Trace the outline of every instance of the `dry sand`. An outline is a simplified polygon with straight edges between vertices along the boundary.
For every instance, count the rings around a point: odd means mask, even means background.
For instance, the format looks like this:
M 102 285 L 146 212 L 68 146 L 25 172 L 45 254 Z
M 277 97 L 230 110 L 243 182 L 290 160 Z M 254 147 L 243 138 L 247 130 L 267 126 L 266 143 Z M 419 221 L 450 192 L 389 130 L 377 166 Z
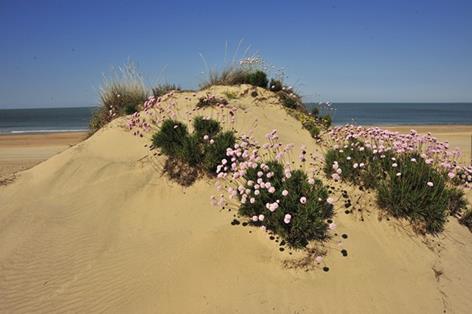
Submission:
M 345 214 L 340 191 L 336 192 L 336 235 L 325 244 L 328 250 L 325 262 L 330 271 L 284 268 L 284 260 L 296 260 L 304 255 L 300 252 L 280 251 L 276 242 L 269 240 L 268 234 L 256 228 L 230 225 L 234 213 L 211 207 L 208 200 L 215 191 L 212 180 L 203 179 L 186 189 L 168 180 L 160 171 L 164 158 L 152 156 L 146 146 L 150 139 L 135 137 L 122 127 L 124 120 L 119 118 L 90 138 L 30 169 L 20 173 L 14 182 L 0 188 L 0 313 L 57 312 L 212 313 L 468 313 L 472 307 L 470 295 L 472 288 L 472 233 L 452 219 L 439 237 L 421 237 L 412 233 L 410 227 L 398 221 L 382 219 L 373 203 L 373 197 L 343 184 L 337 186 L 348 191 L 356 209 L 354 214 Z M 262 94 L 258 101 L 249 96 L 230 101 L 244 110 L 239 110 L 236 126 L 239 131 L 248 131 L 251 125 L 257 124 L 255 135 L 262 142 L 266 133 L 276 127 L 282 143 L 306 144 L 309 152 L 321 156 L 322 151 L 298 122 L 288 116 L 269 94 Z M 181 108 L 189 108 L 195 105 L 197 99 L 187 92 L 174 98 Z M 215 93 L 238 88 L 214 87 Z M 341 256 L 340 248 L 348 249 L 348 257 Z M 213 110 L 205 109 L 206 114 L 216 116 Z M 340 238 L 345 232 L 347 239 Z
M 69 133 L 52 133 L 30 134 L 0 135 L 0 178 L 5 177 L 19 171 L 27 169 L 74 145 L 82 140 L 86 137 L 87 133 L 83 132 L 71 132 Z

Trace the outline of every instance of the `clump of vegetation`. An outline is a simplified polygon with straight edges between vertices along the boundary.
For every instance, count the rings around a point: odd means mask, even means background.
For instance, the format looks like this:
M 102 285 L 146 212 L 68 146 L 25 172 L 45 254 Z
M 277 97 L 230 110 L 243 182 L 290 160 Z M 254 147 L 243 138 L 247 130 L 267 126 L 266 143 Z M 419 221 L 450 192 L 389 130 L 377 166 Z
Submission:
M 447 186 L 445 175 L 433 167 L 417 154 L 396 154 L 392 151 L 374 152 L 371 147 L 366 147 L 362 142 L 352 139 L 350 143 L 339 149 L 331 149 L 326 153 L 324 172 L 336 180 L 343 179 L 366 188 L 374 188 L 377 192 L 377 200 L 380 207 L 386 210 L 395 217 L 408 218 L 413 222 L 419 231 L 432 233 L 436 233 L 441 231 L 449 213 L 454 214 L 462 211 L 466 204 L 462 191 Z
M 243 84 L 247 84 L 247 71 L 241 68 L 232 66 L 224 69 L 220 72 L 214 71 L 210 71 L 209 74 L 208 80 L 201 84 L 201 89 L 205 89 L 211 86 L 218 85 L 223 85 L 230 86 Z
M 199 100 L 196 106 L 197 108 L 201 108 L 214 106 L 221 105 L 227 105 L 228 103 L 228 101 L 226 99 L 222 98 L 217 98 L 216 96 L 212 95 L 206 95 L 208 96 L 199 98 Z
M 448 208 L 451 192 L 446 186 L 445 180 L 444 176 L 434 169 L 418 156 L 415 157 L 416 161 L 412 161 L 410 156 L 402 156 L 398 161 L 397 166 L 386 170 L 386 179 L 380 182 L 377 193 L 379 206 L 385 209 L 395 217 L 400 217 L 407 218 L 416 224 L 419 230 L 431 233 L 441 232 L 448 216 Z
M 175 84 L 165 83 L 163 84 L 159 84 L 155 87 L 152 90 L 153 96 L 157 98 L 162 96 L 172 91 L 179 91 L 181 90 L 180 86 L 179 86 Z
M 459 222 L 468 227 L 471 232 L 472 232 L 472 209 L 468 209 L 470 210 L 465 211 L 463 215 L 460 219 Z
M 258 71 L 247 73 L 246 79 L 248 84 L 266 89 L 268 84 L 268 81 L 266 73 L 260 70 L 256 70 Z
M 280 80 L 272 79 L 271 80 L 269 84 L 269 90 L 273 92 L 278 92 L 282 90 L 284 86 Z
M 148 94 L 141 75 L 138 72 L 133 64 L 130 63 L 125 66 L 116 70 L 111 78 L 105 78 L 100 91 L 100 106 L 94 113 L 89 124 L 90 133 L 94 133 L 116 117 L 133 113 L 138 111 L 138 107 L 146 101 Z
M 390 169 L 395 162 L 394 156 L 392 152 L 386 151 L 379 154 L 374 154 L 371 148 L 365 146 L 362 142 L 352 140 L 349 144 L 339 149 L 332 149 L 328 150 L 325 156 L 325 161 L 324 172 L 336 180 L 340 180 L 341 177 L 348 181 L 366 188 L 376 188 L 381 180 L 385 178 L 385 169 Z
M 296 119 L 301 122 L 303 128 L 304 128 L 309 132 L 312 137 L 316 139 L 319 138 L 320 133 L 321 131 L 319 127 L 319 124 L 316 119 L 312 116 L 302 111 L 289 108 L 286 108 L 287 111 L 289 115 L 290 115 Z
M 178 121 L 168 119 L 163 122 L 159 131 L 155 133 L 152 139 L 152 148 L 159 148 L 162 153 L 168 156 L 164 170 L 169 174 L 170 178 L 174 179 L 182 185 L 190 185 L 197 178 L 198 174 L 203 173 L 210 175 L 216 175 L 216 167 L 222 160 L 226 158 L 226 149 L 234 144 L 236 140 L 233 131 L 222 132 L 218 121 L 201 117 L 196 117 L 193 122 L 194 132 L 190 134 L 186 125 Z
M 276 93 L 278 97 L 284 107 L 292 109 L 300 109 L 302 106 L 301 98 L 297 95 L 293 93 L 285 91 L 286 90 L 282 90 Z
M 332 119 L 331 112 L 333 109 L 330 103 L 321 103 L 314 107 L 313 108 L 310 113 L 317 121 L 322 126 L 327 129 L 332 125 Z M 321 111 L 320 109 L 321 106 Z
M 266 188 L 259 189 L 258 197 L 252 201 L 244 201 L 239 210 L 240 214 L 251 217 L 253 224 L 262 226 L 284 238 L 292 247 L 304 247 L 312 240 L 325 240 L 328 227 L 326 220 L 332 216 L 333 206 L 327 202 L 328 192 L 319 179 L 309 183 L 306 173 L 301 170 L 292 171 L 289 178 L 285 177 L 283 165 L 276 161 L 271 161 L 265 166 L 259 164 L 257 168 L 250 168 L 244 178 L 246 182 L 245 189 L 254 189 L 254 185 L 260 185 L 260 178 L 264 178 Z M 270 173 L 269 179 L 266 177 Z

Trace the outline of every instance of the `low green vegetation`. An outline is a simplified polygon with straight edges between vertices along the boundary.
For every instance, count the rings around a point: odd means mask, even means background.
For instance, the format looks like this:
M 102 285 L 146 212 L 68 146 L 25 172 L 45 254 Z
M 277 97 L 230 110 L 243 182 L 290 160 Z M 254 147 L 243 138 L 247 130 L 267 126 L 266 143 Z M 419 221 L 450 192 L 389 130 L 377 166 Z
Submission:
M 449 214 L 455 214 L 461 212 L 467 205 L 462 191 L 452 187 L 448 186 L 446 175 L 438 171 L 417 154 L 408 153 L 400 154 L 395 154 L 391 151 L 386 151 L 381 153 L 375 152 L 359 141 L 352 140 L 350 144 L 338 149 L 331 149 L 326 153 L 324 170 L 326 174 L 336 180 L 345 180 L 369 189 L 375 189 L 377 193 L 377 199 L 379 206 L 395 217 L 408 218 L 420 232 L 436 233 L 442 231 Z
M 318 139 L 321 131 L 319 127 L 319 124 L 316 119 L 312 116 L 300 110 L 298 110 L 290 108 L 286 108 L 286 110 L 288 114 L 296 119 L 301 122 L 303 128 L 307 130 L 313 138 Z
M 194 133 L 189 133 L 186 125 L 178 121 L 168 119 L 163 122 L 159 131 L 155 133 L 152 139 L 152 147 L 157 148 L 168 157 L 165 167 L 171 178 L 183 185 L 189 185 L 194 182 L 198 175 L 202 173 L 215 176 L 217 164 L 226 158 L 226 149 L 235 144 L 235 137 L 232 131 L 222 132 L 218 121 L 201 117 L 196 117 L 193 121 Z M 176 166 L 179 171 L 175 171 Z
M 469 229 L 472 233 L 472 209 L 468 209 L 468 210 L 464 212 L 463 216 L 461 217 L 459 221 L 464 225 L 469 228 Z
M 328 191 L 318 179 L 310 183 L 305 172 L 301 170 L 292 171 L 288 179 L 284 172 L 284 167 L 280 162 L 270 161 L 264 166 L 260 164 L 255 168 L 249 168 L 244 178 L 246 182 L 244 190 L 251 191 L 250 195 L 255 193 L 256 197 L 249 196 L 241 205 L 239 209 L 240 214 L 251 218 L 252 224 L 264 227 L 285 239 L 291 246 L 300 248 L 305 246 L 312 240 L 322 240 L 327 237 L 328 219 L 333 215 L 333 207 L 328 201 Z M 259 188 L 263 179 L 265 188 Z

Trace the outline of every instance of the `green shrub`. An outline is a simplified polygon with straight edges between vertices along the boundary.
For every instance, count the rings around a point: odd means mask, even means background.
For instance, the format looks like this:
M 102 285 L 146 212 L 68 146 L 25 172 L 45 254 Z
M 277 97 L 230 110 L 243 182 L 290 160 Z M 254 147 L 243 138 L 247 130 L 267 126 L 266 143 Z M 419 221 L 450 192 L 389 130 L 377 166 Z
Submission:
M 391 158 L 395 156 L 390 152 L 386 152 L 374 154 L 372 150 L 364 146 L 362 142 L 352 141 L 352 142 L 340 149 L 332 149 L 328 150 L 325 156 L 325 160 L 324 171 L 327 176 L 331 176 L 335 173 L 337 173 L 333 166 L 336 163 L 341 171 L 340 175 L 343 179 L 366 188 L 376 188 L 381 180 L 385 179 L 385 169 L 390 169 L 394 162 Z
M 132 105 L 129 105 L 125 106 L 124 110 L 124 114 L 129 115 L 134 113 L 138 111 L 136 107 L 137 106 Z
M 185 145 L 188 145 L 184 142 L 188 141 L 189 135 L 186 125 L 178 121 L 169 119 L 164 121 L 159 131 L 155 133 L 152 139 L 152 144 L 154 148 L 160 148 L 161 152 L 169 156 L 177 156 Z
M 467 202 L 465 198 L 463 190 L 460 189 L 455 187 L 452 187 L 448 189 L 449 196 L 448 207 L 447 207 L 450 212 L 451 215 L 457 215 L 462 213 L 465 208 L 466 210 L 467 204 Z
M 217 166 L 221 161 L 222 159 L 226 159 L 226 152 L 227 148 L 234 146 L 236 140 L 233 131 L 226 131 L 228 132 L 219 133 L 213 138 L 214 142 L 209 144 L 205 144 L 204 146 L 203 169 L 211 174 L 215 174 Z
M 281 81 L 279 80 L 271 79 L 270 83 L 269 84 L 269 90 L 274 92 L 278 92 L 282 90 L 283 89 L 283 85 Z
M 268 189 L 260 189 L 260 195 L 255 198 L 253 202 L 247 201 L 241 204 L 239 211 L 241 215 L 252 217 L 259 217 L 259 215 L 264 215 L 264 221 L 253 221 L 254 224 L 263 226 L 277 234 L 287 241 L 292 247 L 304 247 L 312 240 L 320 240 L 325 239 L 328 225 L 325 220 L 331 217 L 333 213 L 333 206 L 327 202 L 328 194 L 327 190 L 319 180 L 315 180 L 314 184 L 309 184 L 307 176 L 302 170 L 296 170 L 291 172 L 290 178 L 285 178 L 282 164 L 276 161 L 267 162 L 268 170 L 274 175 L 270 178 L 264 178 L 264 182 L 270 182 L 271 186 L 275 188 L 275 192 L 271 193 Z M 245 189 L 252 189 L 253 185 L 248 182 L 255 182 L 259 179 L 258 172 L 267 172 L 259 164 L 257 168 L 249 168 L 245 176 L 246 182 Z M 276 209 L 272 211 L 267 208 L 268 204 L 273 204 L 279 201 Z M 291 215 L 291 220 L 289 224 L 283 221 L 287 214 Z M 302 205 L 301 198 L 306 197 L 306 202 Z M 286 196 L 282 195 L 284 190 L 289 191 Z
M 203 171 L 211 175 L 216 174 L 216 168 L 222 159 L 226 159 L 226 151 L 228 147 L 233 147 L 235 143 L 235 137 L 233 131 L 221 132 L 220 124 L 217 121 L 200 117 L 196 117 L 193 122 L 194 130 L 193 134 L 188 133 L 186 125 L 180 122 L 169 119 L 164 121 L 159 131 L 155 133 L 152 139 L 152 148 L 159 148 L 163 154 L 169 156 L 165 168 L 170 177 L 183 185 L 191 184 L 195 179 L 196 173 Z
M 267 88 L 268 82 L 267 76 L 265 72 L 259 70 L 257 71 L 248 73 L 246 78 L 246 82 L 249 84 L 263 88 Z
M 178 85 L 174 84 L 166 83 L 162 84 L 159 84 L 155 87 L 152 90 L 153 96 L 157 98 L 162 96 L 172 91 L 180 91 L 181 89 Z
M 282 91 L 277 92 L 277 94 L 283 106 L 287 107 L 288 108 L 295 109 L 300 108 L 301 104 L 300 100 L 298 97 L 290 95 L 290 94 L 285 91 L 281 90 Z
M 447 210 L 450 198 L 450 191 L 446 188 L 444 176 L 428 164 L 418 156 L 414 156 L 417 161 L 411 161 L 411 155 L 404 155 L 398 159 L 397 167 L 386 169 L 387 177 L 379 183 L 377 195 L 379 206 L 385 209 L 395 217 L 401 217 L 410 219 L 420 230 L 432 233 L 436 233 L 442 231 L 447 218 Z
M 332 117 L 329 115 L 325 115 L 320 118 L 322 123 L 325 128 L 329 128 L 332 124 Z
M 302 123 L 302 125 L 305 129 L 309 131 L 310 135 L 314 138 L 318 138 L 320 134 L 320 130 L 315 121 L 311 120 L 306 120 L 306 121 Z
M 205 119 L 204 117 L 198 116 L 193 121 L 194 133 L 198 138 L 199 140 L 203 140 L 203 137 L 206 135 L 210 137 L 214 137 L 216 134 L 220 132 L 221 128 L 219 122 L 212 119 Z

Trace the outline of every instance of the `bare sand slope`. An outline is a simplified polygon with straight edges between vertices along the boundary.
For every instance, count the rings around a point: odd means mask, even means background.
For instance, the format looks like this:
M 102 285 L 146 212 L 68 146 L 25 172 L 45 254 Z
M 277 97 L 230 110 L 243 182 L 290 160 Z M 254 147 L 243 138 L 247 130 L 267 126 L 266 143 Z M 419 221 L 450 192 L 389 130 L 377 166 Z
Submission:
M 269 235 L 256 228 L 230 225 L 234 212 L 222 211 L 210 206 L 209 197 L 215 193 L 212 180 L 200 180 L 188 188 L 183 188 L 163 177 L 159 168 L 162 158 L 154 158 L 145 146 L 149 139 L 135 137 L 120 126 L 123 120 L 118 120 L 85 141 L 20 174 L 15 182 L 0 188 L 0 313 L 58 312 L 209 313 L 441 313 L 467 313 L 472 307 L 470 295 L 472 288 L 472 234 L 452 219 L 443 235 L 437 238 L 421 238 L 411 233 L 410 228 L 393 220 L 379 219 L 378 211 L 371 203 L 372 197 L 343 185 L 338 187 L 348 190 L 354 203 L 361 196 L 355 214 L 345 214 L 341 195 L 337 193 L 336 215 L 337 233 L 327 244 L 328 252 L 325 262 L 330 271 L 284 268 L 283 261 L 301 258 L 303 253 L 287 250 L 280 252 L 276 242 L 269 240 Z M 308 151 L 320 154 L 320 149 L 305 131 L 279 107 L 269 102 L 255 104 L 250 96 L 234 101 L 247 110 L 238 113 L 237 126 L 243 129 L 258 120 L 257 137 L 263 138 L 264 134 L 276 127 L 283 143 L 307 144 Z M 339 251 L 342 246 L 350 254 L 344 258 Z M 184 96 L 174 99 L 186 106 Z M 190 106 L 192 96 L 184 94 Z M 348 234 L 348 239 L 341 238 L 341 234 Z

